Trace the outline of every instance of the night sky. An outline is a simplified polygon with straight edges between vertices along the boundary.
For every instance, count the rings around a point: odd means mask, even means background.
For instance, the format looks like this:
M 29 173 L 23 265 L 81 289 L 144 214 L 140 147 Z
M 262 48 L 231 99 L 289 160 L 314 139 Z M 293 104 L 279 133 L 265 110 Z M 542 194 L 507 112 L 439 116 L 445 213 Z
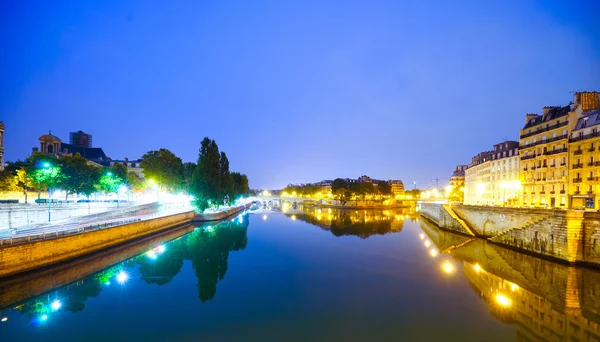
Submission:
M 379 179 L 401 179 L 409 187 L 428 188 L 433 177 L 448 178 L 456 164 L 467 164 L 472 156 L 505 139 L 516 140 L 526 112 L 540 112 L 544 105 L 568 105 L 573 91 L 600 90 L 600 2 L 596 1 L 441 1 L 178 1 L 0 1 L 0 119 L 6 124 L 6 161 L 24 159 L 38 143 L 37 137 L 50 131 L 68 143 L 68 132 L 80 130 L 93 134 L 93 143 L 113 158 L 138 158 L 151 149 L 168 148 L 185 161 L 196 161 L 201 138 L 209 135 L 228 155 L 232 170 L 248 174 L 251 188 L 282 188 L 285 184 L 366 175 Z

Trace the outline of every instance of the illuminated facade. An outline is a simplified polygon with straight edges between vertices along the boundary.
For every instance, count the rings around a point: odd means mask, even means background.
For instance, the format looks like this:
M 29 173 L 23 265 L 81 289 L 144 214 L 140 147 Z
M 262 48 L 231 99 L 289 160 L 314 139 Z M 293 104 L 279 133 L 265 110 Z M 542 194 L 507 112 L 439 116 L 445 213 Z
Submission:
M 490 180 L 487 188 L 489 192 L 490 204 L 497 205 L 505 205 L 514 206 L 519 204 L 519 198 L 521 190 L 521 184 L 519 178 L 519 143 L 515 141 L 507 141 L 495 145 L 491 155 L 490 170 Z
M 521 204 L 528 207 L 557 208 L 570 208 L 572 201 L 575 206 L 582 207 L 591 203 L 588 199 L 594 193 L 588 193 L 590 183 L 585 183 L 589 187 L 585 188 L 576 183 L 583 183 L 583 177 L 591 178 L 589 172 L 594 170 L 583 170 L 583 164 L 588 162 L 591 155 L 586 154 L 587 160 L 582 159 L 584 151 L 577 148 L 583 144 L 580 140 L 588 140 L 593 136 L 578 140 L 572 136 L 572 131 L 577 129 L 577 134 L 582 133 L 582 138 L 591 128 L 581 126 L 580 119 L 591 114 L 592 110 L 597 109 L 598 103 L 598 92 L 584 92 L 574 94 L 574 102 L 568 106 L 560 107 L 544 107 L 542 115 L 534 114 L 526 114 L 526 125 L 520 131 L 520 177 L 522 181 L 523 188 Z M 587 176 L 583 175 L 587 171 Z
M 405 194 L 405 189 L 402 181 L 400 180 L 390 180 L 389 183 L 391 186 L 391 191 L 394 196 L 404 196 Z
M 464 204 L 471 205 L 489 205 L 493 202 L 489 188 L 491 168 L 491 159 L 492 151 L 480 153 L 474 157 L 465 172 L 464 199 Z
M 592 209 L 596 210 L 600 208 L 600 200 L 595 199 L 600 192 L 600 184 L 599 180 L 600 170 L 600 127 L 600 110 L 584 110 L 569 138 L 569 184 L 568 192 L 571 199 L 571 208 L 576 209 Z
M 463 188 L 465 184 L 465 171 L 468 167 L 468 165 L 457 165 L 455 170 L 450 178 L 449 185 L 453 188 Z

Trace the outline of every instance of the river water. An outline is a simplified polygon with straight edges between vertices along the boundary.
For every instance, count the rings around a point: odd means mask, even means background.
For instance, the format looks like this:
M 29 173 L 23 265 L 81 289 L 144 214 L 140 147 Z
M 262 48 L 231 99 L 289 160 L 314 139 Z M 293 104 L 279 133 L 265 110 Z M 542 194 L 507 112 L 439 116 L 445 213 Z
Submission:
M 598 341 L 600 316 L 600 274 L 593 270 L 570 267 L 509 250 L 475 239 L 442 231 L 408 211 L 347 211 L 307 208 L 283 213 L 268 212 L 242 215 L 222 224 L 185 227 L 50 269 L 0 281 L 0 341 L 409 341 Z

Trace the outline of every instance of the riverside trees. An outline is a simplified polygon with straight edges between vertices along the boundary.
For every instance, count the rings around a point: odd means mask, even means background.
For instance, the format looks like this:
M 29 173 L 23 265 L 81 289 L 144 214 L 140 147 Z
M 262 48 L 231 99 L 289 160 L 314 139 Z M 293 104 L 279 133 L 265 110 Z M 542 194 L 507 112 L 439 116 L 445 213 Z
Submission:
M 232 174 L 229 169 L 229 162 L 225 152 L 219 152 L 219 148 L 214 140 L 205 137 L 201 143 L 197 165 L 192 177 L 190 193 L 194 198 L 194 204 L 200 211 L 211 207 L 232 202 L 239 196 L 247 194 L 249 190 L 248 185 L 248 179 L 245 175 L 235 172 Z

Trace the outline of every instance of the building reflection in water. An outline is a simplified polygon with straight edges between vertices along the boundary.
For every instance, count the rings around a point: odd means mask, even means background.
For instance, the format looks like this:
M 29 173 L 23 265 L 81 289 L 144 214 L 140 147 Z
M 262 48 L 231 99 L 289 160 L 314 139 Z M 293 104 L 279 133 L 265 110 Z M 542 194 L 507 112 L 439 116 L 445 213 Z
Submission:
M 432 262 L 440 263 L 441 271 L 445 274 L 453 273 L 453 270 L 461 268 L 473 290 L 489 307 L 492 314 L 503 322 L 516 325 L 517 341 L 600 341 L 600 273 L 596 270 L 565 265 L 521 253 L 498 246 L 481 239 L 475 239 L 441 230 L 428 222 L 422 221 L 420 226 L 423 231 L 419 238 Z M 430 241 L 431 248 L 427 248 L 423 242 Z
M 237 217 L 233 220 L 220 223 L 216 227 L 209 226 L 192 230 L 187 234 L 165 244 L 156 245 L 136 256 L 78 280 L 72 279 L 70 284 L 30 298 L 22 299 L 19 303 L 0 309 L 0 320 L 9 321 L 10 315 L 17 313 L 29 316 L 33 325 L 37 325 L 51 318 L 54 313 L 61 311 L 79 312 L 85 309 L 85 303 L 88 298 L 96 297 L 106 288 L 116 286 L 127 286 L 134 276 L 138 276 L 146 283 L 161 286 L 169 283 L 180 271 L 185 261 L 190 261 L 198 282 L 197 284 L 198 298 L 202 303 L 214 298 L 217 290 L 217 283 L 224 278 L 227 271 L 229 252 L 244 250 L 247 242 L 248 215 Z M 0 283 L 1 297 L 17 298 L 18 292 L 23 289 L 23 284 L 7 286 Z M 52 276 L 48 276 L 44 279 L 39 278 L 33 281 L 52 283 Z M 77 266 L 84 268 L 91 266 L 85 265 Z M 2 298 L 4 302 L 12 299 Z
M 365 239 L 373 235 L 381 235 L 398 232 L 402 230 L 405 219 L 418 220 L 417 215 L 409 209 L 371 210 L 351 210 L 345 209 L 319 208 L 308 206 L 304 207 L 300 206 L 298 210 L 292 210 L 284 204 L 282 211 L 293 220 L 298 220 L 306 222 L 319 227 L 324 230 L 329 231 L 336 236 L 345 236 L 352 235 Z

